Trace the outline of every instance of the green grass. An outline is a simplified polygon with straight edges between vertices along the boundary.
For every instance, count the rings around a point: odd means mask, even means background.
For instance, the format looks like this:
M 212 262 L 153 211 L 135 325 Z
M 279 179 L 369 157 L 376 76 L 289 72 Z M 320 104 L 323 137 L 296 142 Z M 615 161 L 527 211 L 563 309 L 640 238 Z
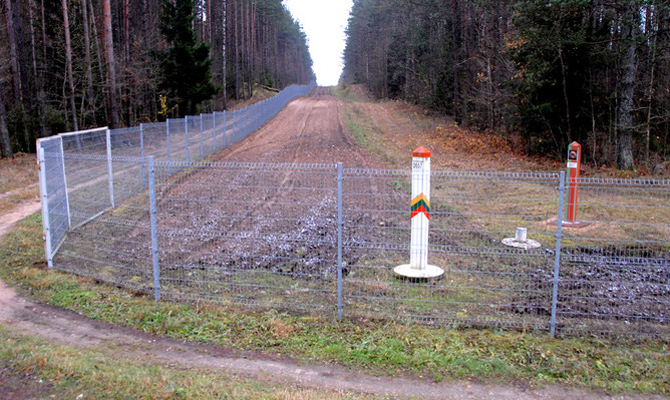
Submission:
M 469 378 L 495 383 L 526 382 L 532 384 L 563 383 L 580 387 L 599 388 L 615 392 L 641 391 L 647 393 L 668 393 L 670 389 L 670 350 L 667 343 L 653 341 L 639 342 L 609 342 L 594 338 L 553 339 L 545 335 L 485 330 L 463 330 L 364 320 L 336 319 L 331 315 L 305 317 L 293 316 L 273 311 L 257 312 L 202 303 L 198 304 L 155 302 L 149 297 L 44 268 L 40 217 L 34 216 L 22 222 L 4 241 L 0 250 L 0 274 L 2 278 L 28 293 L 38 301 L 73 310 L 89 317 L 135 328 L 159 335 L 291 357 L 301 361 L 334 362 L 374 374 L 385 375 L 413 374 L 435 380 Z M 17 372 L 21 367 L 11 367 Z M 154 367 L 136 366 L 141 369 Z
M 388 145 L 382 131 L 362 108 L 362 103 L 355 93 L 348 88 L 338 86 L 331 89 L 331 93 L 337 97 L 342 101 L 344 108 L 344 117 L 347 128 L 353 135 L 357 143 L 366 148 L 368 152 L 390 168 L 402 168 L 402 161 L 406 158 L 398 154 L 394 147 Z
M 232 376 L 216 371 L 188 369 L 110 357 L 107 352 L 89 348 L 84 349 L 50 344 L 43 341 L 18 335 L 0 326 L 0 369 L 20 380 L 24 390 L 39 393 L 41 398 L 73 399 L 77 398 L 94 399 L 266 399 L 370 399 L 374 397 L 347 393 L 338 393 L 321 390 L 302 389 L 279 383 L 269 384 Z

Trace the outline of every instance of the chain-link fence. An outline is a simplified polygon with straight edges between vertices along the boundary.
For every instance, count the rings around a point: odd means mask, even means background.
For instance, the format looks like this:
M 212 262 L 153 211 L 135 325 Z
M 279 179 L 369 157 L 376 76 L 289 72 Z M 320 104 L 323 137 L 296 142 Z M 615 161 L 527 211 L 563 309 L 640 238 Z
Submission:
M 580 178 L 577 224 L 562 223 L 567 192 L 565 174 L 431 171 L 429 262 L 446 271 L 440 280 L 399 279 L 392 269 L 409 261 L 410 233 L 411 170 L 349 169 L 337 164 L 204 163 L 192 161 L 215 149 L 213 128 L 220 122 L 229 134 L 237 129 L 217 113 L 195 122 L 183 120 L 182 129 L 190 134 L 172 138 L 170 146 L 180 142 L 190 155 L 173 151 L 149 155 L 129 146 L 123 156 L 93 151 L 101 134 L 95 131 L 81 137 L 41 142 L 45 229 L 53 247 L 48 256 L 53 267 L 154 295 L 157 299 L 198 300 L 322 315 L 414 321 L 438 325 L 489 327 L 542 331 L 564 335 L 598 334 L 617 337 L 670 338 L 670 181 Z M 520 226 L 540 246 L 528 249 L 506 246 L 502 239 L 512 238 Z M 219 146 L 232 143 L 243 136 L 217 135 Z M 138 141 L 134 135 L 119 136 L 119 143 Z

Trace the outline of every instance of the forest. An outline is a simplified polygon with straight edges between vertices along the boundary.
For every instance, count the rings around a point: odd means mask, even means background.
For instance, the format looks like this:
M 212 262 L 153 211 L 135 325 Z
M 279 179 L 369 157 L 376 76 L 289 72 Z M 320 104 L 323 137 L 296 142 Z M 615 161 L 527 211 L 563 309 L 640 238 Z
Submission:
M 608 165 L 624 170 L 650 169 L 668 160 L 670 133 L 670 0 L 355 0 L 348 24 L 343 77 L 344 84 L 365 84 L 376 98 L 398 99 L 418 104 L 430 111 L 452 116 L 458 125 L 497 135 L 520 134 L 526 153 L 563 157 L 572 140 L 583 145 L 582 159 L 597 166 Z
M 16 152 L 34 152 L 36 138 L 98 126 L 123 127 L 201 112 L 219 111 L 230 107 L 230 101 L 248 99 L 258 85 L 275 91 L 292 84 L 305 84 L 315 79 L 306 37 L 299 24 L 279 0 L 2 0 L 0 24 L 0 148 L 3 157 L 10 157 Z

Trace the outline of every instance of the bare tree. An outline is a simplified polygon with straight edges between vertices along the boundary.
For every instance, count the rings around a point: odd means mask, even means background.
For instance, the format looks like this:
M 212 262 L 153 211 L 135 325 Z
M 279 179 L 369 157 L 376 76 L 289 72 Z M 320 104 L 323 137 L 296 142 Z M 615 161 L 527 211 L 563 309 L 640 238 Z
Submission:
M 63 18 L 65 41 L 66 65 L 68 85 L 69 85 L 70 104 L 74 129 L 75 131 L 79 130 L 75 102 L 75 93 L 73 77 L 72 60 L 72 54 L 70 33 L 68 11 L 67 0 L 61 0 Z
M 111 126 L 115 128 L 119 127 L 119 108 L 117 95 L 116 68 L 114 54 L 113 33 L 112 29 L 111 8 L 110 0 L 103 0 L 103 27 L 105 60 L 107 67 L 107 83 L 109 90 L 109 108 L 111 116 Z
M 223 109 L 225 110 L 227 107 L 227 64 L 228 60 L 227 55 L 227 43 L 228 21 L 228 12 L 227 8 L 228 2 L 227 0 L 222 0 L 221 6 L 222 8 L 222 18 L 221 22 L 222 26 L 222 38 L 221 36 L 222 44 L 222 77 L 223 99 Z
M 635 92 L 636 50 L 636 8 L 634 0 L 628 0 L 624 3 L 622 18 L 622 42 L 626 48 L 624 49 L 621 61 L 620 94 L 620 98 L 618 106 L 618 127 L 617 156 L 617 169 L 629 169 L 634 167 L 633 142 L 633 135 L 634 131 L 633 120 L 633 104 Z
M 5 0 L 5 6 L 7 29 L 9 43 L 9 52 L 11 69 L 12 71 L 14 100 L 16 104 L 20 103 L 21 85 L 20 72 L 18 63 L 16 29 L 15 31 L 13 11 L 14 7 L 18 5 L 11 0 Z
M 86 83 L 87 87 L 86 92 L 87 98 L 82 103 L 82 109 L 87 100 L 90 107 L 92 122 L 95 122 L 95 115 L 94 113 L 95 109 L 93 85 L 92 63 L 90 45 L 90 37 L 89 28 L 90 24 L 89 20 L 87 0 L 81 0 L 83 33 L 84 35 L 85 60 L 86 66 Z
M 11 144 L 7 123 L 6 110 L 4 100 L 3 86 L 4 85 L 0 84 L 0 146 L 1 156 L 4 157 L 13 158 L 13 154 Z
M 33 80 L 35 87 L 36 85 L 38 119 L 40 132 L 40 138 L 48 135 L 45 116 L 46 112 L 46 106 L 43 73 L 39 72 L 38 71 L 35 28 L 35 21 L 33 9 L 33 1 L 31 0 L 28 8 L 29 10 L 30 33 L 31 45 L 31 51 L 33 74 Z

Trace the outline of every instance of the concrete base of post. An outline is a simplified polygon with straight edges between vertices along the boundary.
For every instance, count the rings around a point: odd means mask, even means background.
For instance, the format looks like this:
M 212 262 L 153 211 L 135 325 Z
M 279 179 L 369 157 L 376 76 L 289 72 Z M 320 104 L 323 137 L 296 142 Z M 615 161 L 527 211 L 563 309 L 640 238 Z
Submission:
M 429 280 L 436 280 L 441 278 L 444 273 L 443 269 L 433 265 L 426 265 L 426 267 L 421 269 L 410 264 L 404 264 L 394 268 L 394 272 L 398 278 L 420 281 Z
M 579 221 L 567 221 L 566 220 L 562 221 L 562 227 L 573 228 L 582 228 L 587 226 L 591 224 L 589 222 Z
M 520 241 L 515 238 L 506 238 L 502 240 L 503 244 L 508 246 L 522 249 L 526 250 L 538 248 L 542 245 L 536 241 L 531 239 L 527 239 L 524 241 Z
M 502 240 L 502 243 L 507 246 L 518 248 L 526 250 L 537 248 L 541 246 L 539 242 L 527 238 L 527 228 L 520 227 L 516 229 L 515 238 L 506 238 Z

